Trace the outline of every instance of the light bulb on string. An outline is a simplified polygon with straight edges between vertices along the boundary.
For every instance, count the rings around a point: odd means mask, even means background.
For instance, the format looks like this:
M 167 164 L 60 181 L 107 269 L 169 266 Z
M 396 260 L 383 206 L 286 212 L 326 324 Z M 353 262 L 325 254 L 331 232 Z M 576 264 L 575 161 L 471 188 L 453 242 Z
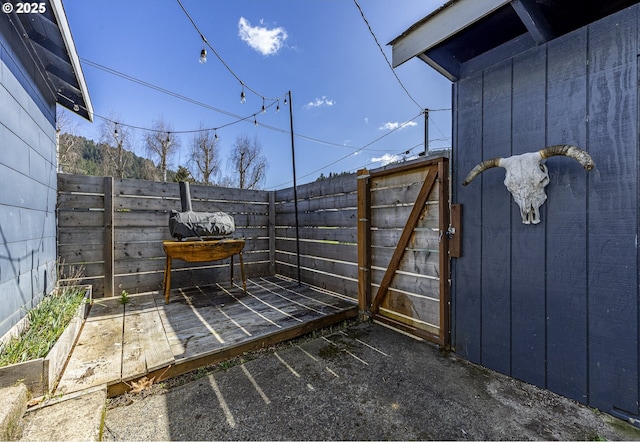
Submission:
M 261 110 L 261 113 L 264 114 L 266 113 L 265 100 L 264 96 L 263 98 L 263 102 Z
M 207 43 L 206 38 L 201 33 L 202 43 L 202 48 L 199 59 L 199 63 L 204 64 L 207 62 L 207 51 L 205 46 Z
M 240 94 L 240 100 L 241 104 L 244 104 L 246 101 L 246 97 L 244 89 L 244 83 L 242 86 L 241 96 Z
M 254 116 L 254 124 L 257 128 L 258 124 L 257 119 L 255 115 Z
M 280 109 L 279 99 L 277 99 L 276 113 L 277 113 L 281 110 Z
M 219 138 L 218 136 L 217 131 L 217 130 L 214 130 L 214 138 L 217 142 Z

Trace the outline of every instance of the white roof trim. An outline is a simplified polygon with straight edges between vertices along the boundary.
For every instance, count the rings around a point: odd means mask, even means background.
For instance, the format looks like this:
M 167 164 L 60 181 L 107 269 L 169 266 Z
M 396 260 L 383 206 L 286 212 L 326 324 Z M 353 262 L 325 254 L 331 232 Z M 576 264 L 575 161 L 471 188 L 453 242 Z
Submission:
M 62 0 L 49 0 L 55 16 L 64 42 L 66 46 L 67 52 L 85 102 L 85 106 L 89 116 L 89 121 L 93 121 L 93 109 L 79 58 L 63 6 Z
M 416 24 L 392 42 L 392 64 L 394 68 L 412 58 L 421 54 L 495 11 L 510 2 L 510 0 L 458 0 L 443 8 L 423 21 Z

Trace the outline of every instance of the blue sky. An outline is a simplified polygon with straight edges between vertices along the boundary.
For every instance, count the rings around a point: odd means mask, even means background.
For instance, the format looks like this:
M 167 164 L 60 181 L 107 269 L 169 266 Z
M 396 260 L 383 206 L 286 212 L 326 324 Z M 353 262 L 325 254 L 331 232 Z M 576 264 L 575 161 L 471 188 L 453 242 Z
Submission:
M 291 90 L 298 184 L 314 181 L 318 175 L 378 167 L 408 150 L 412 156 L 423 150 L 424 124 L 421 108 L 448 109 L 451 104 L 451 84 L 418 59 L 412 59 L 394 70 L 412 98 L 400 87 L 353 0 L 182 0 L 183 5 L 209 43 L 226 63 L 230 70 L 208 49 L 207 64 L 197 61 L 204 42 L 176 0 L 65 0 L 64 5 L 96 115 L 92 125 L 78 119 L 78 134 L 97 140 L 100 136 L 101 116 L 115 119 L 122 124 L 145 128 L 161 117 L 177 132 L 193 130 L 203 127 L 218 129 L 224 168 L 229 151 L 239 134 L 257 138 L 269 164 L 265 189 L 290 188 L 292 179 L 289 108 L 282 100 Z M 391 47 L 386 44 L 414 23 L 443 4 L 445 0 L 357 0 L 387 57 L 391 61 Z M 451 146 L 451 111 L 432 111 L 429 115 L 429 135 L 431 149 Z M 172 160 L 172 168 L 187 164 L 190 134 L 181 134 L 182 148 Z M 167 94 L 96 67 L 101 66 L 173 93 Z M 135 129 L 136 153 L 143 155 L 142 131 Z M 275 104 L 262 115 L 263 96 L 267 107 L 279 97 L 281 112 L 275 112 Z M 240 103 L 241 81 L 246 85 L 246 103 Z M 237 116 L 250 118 L 239 123 Z M 391 131 L 399 125 L 408 122 L 403 128 Z

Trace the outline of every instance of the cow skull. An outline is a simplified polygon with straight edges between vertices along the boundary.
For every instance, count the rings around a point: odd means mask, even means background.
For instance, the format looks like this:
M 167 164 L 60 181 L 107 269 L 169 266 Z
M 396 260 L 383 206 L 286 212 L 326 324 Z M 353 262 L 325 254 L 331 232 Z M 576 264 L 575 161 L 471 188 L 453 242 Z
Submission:
M 503 167 L 506 171 L 504 183 L 520 208 L 523 224 L 536 224 L 540 222 L 539 209 L 547 197 L 544 189 L 549 183 L 548 167 L 541 161 L 547 158 L 559 155 L 574 158 L 588 171 L 594 168 L 595 164 L 589 154 L 576 146 L 566 145 L 554 145 L 535 152 L 531 152 L 504 158 L 496 158 L 484 161 L 473 168 L 462 184 L 466 186 L 481 173 L 490 168 L 497 167 Z

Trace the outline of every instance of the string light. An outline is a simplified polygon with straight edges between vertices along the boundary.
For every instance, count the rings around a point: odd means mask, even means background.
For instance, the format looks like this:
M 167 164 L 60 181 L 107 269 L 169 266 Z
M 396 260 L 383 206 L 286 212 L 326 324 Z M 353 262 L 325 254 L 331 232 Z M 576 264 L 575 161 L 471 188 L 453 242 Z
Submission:
M 204 64 L 207 62 L 207 53 L 206 48 L 203 48 L 201 51 L 199 59 L 199 63 Z
M 268 100 L 275 102 L 278 98 L 268 98 L 259 93 L 244 83 L 240 78 L 221 57 L 215 49 L 208 41 L 184 6 L 180 0 L 176 0 L 188 19 L 203 41 L 203 48 L 200 59 L 200 63 L 206 62 L 206 49 L 204 48 L 205 44 L 213 53 L 228 71 L 242 86 L 241 99 L 241 103 L 244 104 L 246 100 L 245 88 L 263 99 L 263 101 Z M 266 110 L 265 106 L 262 107 Z M 202 58 L 204 53 L 204 59 Z
M 277 99 L 276 113 L 279 113 L 280 111 L 280 106 L 279 102 L 280 103 L 279 99 Z
M 263 96 L 263 102 L 261 110 L 262 114 L 265 114 L 266 112 L 265 102 L 265 98 Z

